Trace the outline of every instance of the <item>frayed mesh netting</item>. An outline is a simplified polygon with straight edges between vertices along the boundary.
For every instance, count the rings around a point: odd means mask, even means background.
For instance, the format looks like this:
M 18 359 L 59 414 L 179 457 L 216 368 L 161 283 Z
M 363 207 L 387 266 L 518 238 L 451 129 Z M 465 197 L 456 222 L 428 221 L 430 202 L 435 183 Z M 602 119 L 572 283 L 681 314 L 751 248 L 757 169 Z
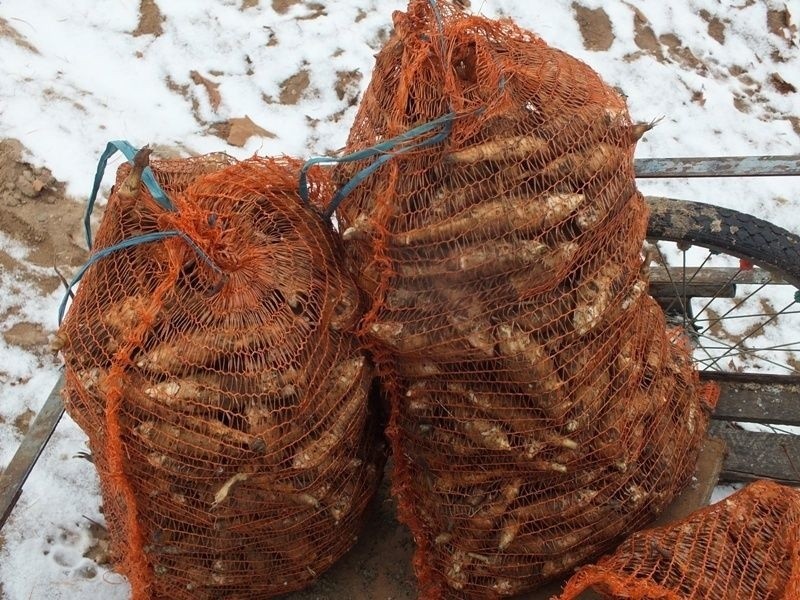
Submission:
M 348 258 L 371 302 L 360 332 L 374 355 L 392 407 L 388 433 L 394 450 L 394 485 L 401 519 L 410 526 L 417 542 L 415 565 L 423 598 L 493 598 L 527 591 L 610 549 L 616 541 L 647 523 L 669 503 L 692 475 L 716 390 L 701 385 L 691 363 L 688 343 L 679 331 L 667 331 L 662 311 L 646 293 L 646 262 L 642 255 L 648 209 L 635 187 L 632 158 L 636 140 L 648 126 L 631 123 L 623 99 L 585 65 L 508 22 L 461 14 L 453 3 L 413 0 L 406 13 L 394 13 L 395 32 L 380 54 L 349 139 L 348 153 L 372 147 L 451 113 L 445 142 L 400 152 L 353 190 L 338 211 Z M 371 159 L 337 166 L 336 185 L 361 179 Z
M 89 268 L 59 334 L 66 364 L 65 404 L 69 413 L 88 435 L 100 481 L 116 567 L 130 579 L 135 599 L 264 598 L 303 587 L 324 571 L 354 543 L 362 515 L 380 479 L 384 458 L 367 402 L 373 370 L 352 333 L 363 304 L 356 285 L 341 263 L 342 248 L 328 225 L 296 195 L 299 161 L 252 159 L 237 163 L 223 155 L 152 163 L 155 177 L 178 210 L 163 211 L 137 179 L 133 194 L 124 195 L 131 167 L 121 168 L 95 243 L 97 251 L 133 237 L 156 232 L 179 231 L 197 246 L 177 237 L 138 245 L 109 255 Z M 333 192 L 324 172 L 312 172 L 311 200 L 319 204 Z
M 560 600 L 580 599 L 583 590 L 592 589 L 608 600 L 793 600 L 800 597 L 800 491 L 771 482 L 761 481 L 752 484 L 723 501 L 697 512 L 680 522 L 634 534 L 611 555 L 602 559 L 598 564 L 583 568 L 569 581 Z

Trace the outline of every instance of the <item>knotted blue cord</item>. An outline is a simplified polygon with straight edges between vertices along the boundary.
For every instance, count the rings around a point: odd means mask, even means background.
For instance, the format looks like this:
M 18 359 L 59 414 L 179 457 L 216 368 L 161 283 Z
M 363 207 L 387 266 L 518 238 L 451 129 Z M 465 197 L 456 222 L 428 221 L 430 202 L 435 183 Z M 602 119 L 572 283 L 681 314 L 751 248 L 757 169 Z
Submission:
M 62 323 L 67 304 L 74 295 L 71 290 L 83 277 L 92 265 L 118 251 L 141 245 L 175 237 L 181 237 L 204 262 L 223 278 L 225 274 L 211 259 L 186 233 L 176 230 L 153 232 L 125 239 L 111 246 L 100 250 L 91 256 L 88 260 L 78 271 L 69 284 L 58 310 L 58 324 Z M 108 143 L 99 160 L 92 189 L 84 219 L 86 237 L 89 251 L 92 247 L 90 220 L 108 161 L 115 152 L 119 151 L 132 163 L 138 151 L 127 141 L 117 140 Z M 151 168 L 147 166 L 143 170 L 141 178 L 153 199 L 166 211 L 178 212 L 175 206 L 157 182 Z M 208 220 L 212 227 L 216 218 L 213 214 Z
M 439 33 L 441 46 L 442 56 L 442 60 L 444 61 L 446 54 L 446 49 L 444 31 L 444 25 L 442 16 L 438 6 L 436 0 L 428 0 L 435 18 L 437 25 Z
M 300 172 L 299 195 L 305 203 L 309 205 L 308 170 L 316 164 L 340 164 L 360 161 L 379 156 L 377 160 L 361 170 L 336 193 L 323 214 L 329 220 L 342 201 L 352 190 L 384 164 L 395 157 L 414 150 L 441 143 L 449 137 L 453 121 L 456 117 L 456 113 L 451 112 L 443 116 L 405 132 L 395 137 L 365 149 L 340 157 L 316 157 L 308 160 L 303 166 Z M 427 139 L 395 149 L 399 145 L 413 140 L 442 126 L 442 131 Z
M 131 164 L 138 150 L 125 140 L 116 140 L 108 143 L 98 162 L 92 190 L 84 217 L 85 232 L 88 249 L 92 249 L 92 238 L 90 221 L 108 161 L 116 151 L 120 151 Z M 150 167 L 146 166 L 143 171 L 141 178 L 154 200 L 164 209 L 173 212 L 177 210 L 157 182 Z
M 199 257 L 220 275 L 225 276 L 220 268 L 216 266 L 207 254 L 185 233 L 176 230 L 161 232 L 153 232 L 129 238 L 111 246 L 102 249 L 92 255 L 89 259 L 78 271 L 71 281 L 59 307 L 58 316 L 58 324 L 61 325 L 68 301 L 72 294 L 72 289 L 82 278 L 92 265 L 118 251 L 141 245 L 175 237 L 179 237 L 186 241 Z

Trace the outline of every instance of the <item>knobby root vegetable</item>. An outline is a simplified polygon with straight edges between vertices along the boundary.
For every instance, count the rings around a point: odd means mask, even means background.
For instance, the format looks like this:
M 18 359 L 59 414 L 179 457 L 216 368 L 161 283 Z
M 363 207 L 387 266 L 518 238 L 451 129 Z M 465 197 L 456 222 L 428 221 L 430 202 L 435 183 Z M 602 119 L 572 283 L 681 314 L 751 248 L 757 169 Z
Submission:
M 395 245 L 402 246 L 450 242 L 468 235 L 473 239 L 493 238 L 512 231 L 518 234 L 532 234 L 553 226 L 563 221 L 584 202 L 584 196 L 580 194 L 555 194 L 544 198 L 534 197 L 525 197 L 505 198 L 476 205 L 458 216 L 432 223 L 418 229 L 394 235 L 391 240 Z
M 512 136 L 510 137 L 500 138 L 481 143 L 449 154 L 447 159 L 452 162 L 465 164 L 486 161 L 512 161 L 547 152 L 549 146 L 547 140 L 531 136 Z
M 344 439 L 348 432 L 358 432 L 365 417 L 365 408 L 367 392 L 367 387 L 370 382 L 366 381 L 359 390 L 354 390 L 341 406 L 339 411 L 333 418 L 332 425 L 318 437 L 314 439 L 310 439 L 298 448 L 292 461 L 292 468 L 297 469 L 308 469 L 318 464 L 335 449 L 343 447 Z
M 560 389 L 563 385 L 563 381 L 559 377 L 551 357 L 546 348 L 533 338 L 531 334 L 508 325 L 500 325 L 497 329 L 499 351 L 504 358 L 505 366 L 511 373 L 509 379 L 521 384 L 533 385 L 546 391 L 554 391 Z
M 532 240 L 521 240 L 514 242 L 499 242 L 495 244 L 482 244 L 465 248 L 456 248 L 448 252 L 440 261 L 429 263 L 414 261 L 397 265 L 398 274 L 403 277 L 418 278 L 462 277 L 472 279 L 487 275 L 491 275 L 522 268 L 528 265 L 535 264 L 548 252 L 548 246 L 540 242 Z

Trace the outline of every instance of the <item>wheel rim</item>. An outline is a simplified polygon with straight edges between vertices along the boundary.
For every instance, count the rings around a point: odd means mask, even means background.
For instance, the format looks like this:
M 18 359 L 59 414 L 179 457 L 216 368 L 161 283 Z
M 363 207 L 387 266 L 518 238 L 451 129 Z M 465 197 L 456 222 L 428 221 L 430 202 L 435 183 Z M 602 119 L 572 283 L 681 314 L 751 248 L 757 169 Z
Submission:
M 796 282 L 769 265 L 755 264 L 730 252 L 695 244 L 661 240 L 649 240 L 645 247 L 652 262 L 650 268 L 651 294 L 658 298 L 671 324 L 682 328 L 692 340 L 695 362 L 699 370 L 712 372 L 761 373 L 789 376 L 800 375 L 800 295 Z

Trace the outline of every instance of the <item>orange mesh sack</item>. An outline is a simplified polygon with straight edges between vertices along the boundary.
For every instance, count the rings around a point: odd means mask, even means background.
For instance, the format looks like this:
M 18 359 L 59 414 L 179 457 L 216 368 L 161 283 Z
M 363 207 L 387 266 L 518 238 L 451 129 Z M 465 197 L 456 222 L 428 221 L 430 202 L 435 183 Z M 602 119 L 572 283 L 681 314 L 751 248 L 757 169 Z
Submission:
M 800 491 L 771 482 L 761 481 L 752 484 L 723 501 L 697 512 L 680 522 L 634 534 L 619 547 L 613 555 L 603 558 L 598 564 L 583 568 L 569 581 L 560 600 L 579 599 L 583 591 L 592 588 L 608 600 L 792 600 L 800 598 Z
M 90 266 L 58 335 L 66 365 L 65 403 L 69 413 L 87 433 L 100 479 L 116 567 L 131 580 L 134 599 L 220 599 L 265 598 L 303 588 L 353 545 L 363 513 L 376 488 L 383 464 L 367 400 L 373 371 L 350 330 L 360 317 L 361 300 L 354 282 L 340 263 L 342 251 L 329 225 L 297 196 L 298 161 L 253 159 L 237 163 L 225 157 L 213 156 L 153 163 L 152 172 L 176 210 L 163 210 L 129 167 L 121 168 L 96 240 L 96 254 L 139 235 L 157 238 L 113 252 Z M 321 172 L 312 173 L 311 202 L 330 197 L 330 185 Z
M 376 156 L 338 165 L 334 178 L 343 189 L 353 188 L 338 210 L 349 260 L 372 303 L 362 323 L 362 336 L 373 353 L 392 405 L 388 434 L 393 446 L 400 518 L 410 526 L 417 542 L 415 565 L 423 598 L 492 598 L 526 591 L 611 548 L 616 540 L 648 522 L 665 507 L 691 476 L 707 423 L 706 405 L 713 403 L 713 391 L 701 389 L 685 339 L 666 331 L 664 315 L 646 291 L 641 250 L 646 230 L 647 208 L 634 183 L 632 157 L 636 140 L 646 126 L 631 123 L 624 102 L 590 68 L 510 23 L 463 14 L 451 3 L 414 0 L 406 13 L 394 13 L 395 33 L 380 54 L 349 139 L 349 157 Z

